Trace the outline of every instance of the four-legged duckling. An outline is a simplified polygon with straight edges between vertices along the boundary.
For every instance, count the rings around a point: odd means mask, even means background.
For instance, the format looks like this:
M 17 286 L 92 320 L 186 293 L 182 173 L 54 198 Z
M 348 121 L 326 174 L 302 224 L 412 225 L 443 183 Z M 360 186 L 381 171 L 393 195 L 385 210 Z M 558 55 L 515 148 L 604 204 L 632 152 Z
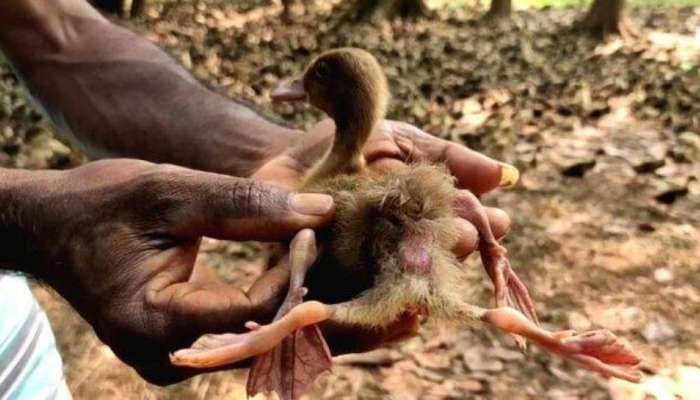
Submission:
M 250 322 L 248 334 L 205 335 L 189 349 L 176 352 L 171 359 L 178 365 L 205 368 L 228 364 L 257 355 L 249 377 L 248 394 L 274 389 L 282 399 L 296 399 L 320 372 L 330 367 L 330 353 L 316 324 L 328 320 L 343 324 L 378 328 L 388 326 L 407 312 L 468 323 L 482 321 L 502 330 L 528 339 L 547 350 L 582 363 L 591 369 L 607 375 L 633 380 L 638 377 L 623 367 L 638 364 L 639 359 L 611 333 L 595 331 L 580 335 L 569 332 L 551 333 L 538 327 L 535 311 L 526 289 L 510 268 L 503 249 L 493 237 L 483 208 L 475 196 L 464 196 L 455 189 L 452 177 L 441 167 L 419 164 L 411 165 L 383 174 L 374 173 L 366 167 L 361 150 L 374 127 L 384 116 L 389 95 L 383 71 L 374 57 L 361 49 L 343 48 L 324 53 L 309 65 L 301 78 L 282 85 L 272 96 L 280 101 L 305 99 L 328 114 L 336 123 L 335 140 L 330 151 L 306 176 L 300 189 L 331 194 L 336 202 L 336 216 L 330 226 L 317 233 L 322 255 L 317 259 L 315 234 L 308 230 L 300 232 L 290 245 L 291 280 L 288 295 L 274 321 L 265 327 Z M 474 224 L 480 234 L 482 259 L 496 289 L 496 309 L 485 309 L 470 304 L 471 287 L 461 264 L 452 252 L 457 235 L 456 217 L 462 217 Z

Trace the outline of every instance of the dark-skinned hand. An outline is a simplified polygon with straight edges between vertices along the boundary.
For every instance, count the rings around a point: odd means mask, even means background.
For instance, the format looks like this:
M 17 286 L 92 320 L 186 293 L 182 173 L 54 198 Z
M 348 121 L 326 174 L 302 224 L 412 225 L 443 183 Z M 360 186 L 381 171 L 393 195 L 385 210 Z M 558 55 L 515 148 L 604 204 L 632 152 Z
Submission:
M 333 201 L 328 195 L 298 194 L 250 180 L 127 159 L 117 159 L 89 163 L 73 170 L 24 172 L 21 179 L 13 178 L 21 189 L 14 190 L 13 215 L 18 215 L 27 249 L 17 260 L 16 268 L 37 276 L 58 291 L 94 328 L 98 336 L 122 360 L 133 367 L 150 382 L 164 384 L 183 379 L 196 372 L 170 366 L 168 352 L 188 345 L 200 335 L 211 332 L 241 331 L 247 320 L 270 320 L 284 297 L 289 276 L 286 264 L 282 263 L 261 276 L 248 292 L 216 280 L 194 269 L 201 236 L 220 239 L 275 241 L 286 240 L 303 228 L 318 228 L 333 216 Z

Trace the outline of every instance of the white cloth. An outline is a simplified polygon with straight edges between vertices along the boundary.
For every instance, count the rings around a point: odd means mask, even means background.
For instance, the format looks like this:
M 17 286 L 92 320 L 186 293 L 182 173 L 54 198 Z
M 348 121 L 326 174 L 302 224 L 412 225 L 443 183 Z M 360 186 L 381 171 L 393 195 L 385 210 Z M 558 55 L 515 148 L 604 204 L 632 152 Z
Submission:
M 62 363 L 48 319 L 37 303 L 23 277 L 0 273 L 0 400 L 24 400 L 47 399 L 70 400 L 71 396 L 64 380 Z

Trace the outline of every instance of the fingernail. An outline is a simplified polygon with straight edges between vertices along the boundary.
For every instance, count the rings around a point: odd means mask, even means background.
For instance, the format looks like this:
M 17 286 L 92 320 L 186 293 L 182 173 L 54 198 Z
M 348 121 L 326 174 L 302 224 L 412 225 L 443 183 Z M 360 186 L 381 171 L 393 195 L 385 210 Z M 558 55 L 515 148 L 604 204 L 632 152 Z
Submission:
M 333 207 L 333 200 L 331 196 L 324 194 L 311 194 L 303 193 L 293 195 L 291 202 L 291 206 L 293 210 L 299 213 L 307 215 L 323 216 L 329 213 Z
M 499 187 L 511 187 L 515 185 L 519 179 L 520 174 L 517 168 L 509 164 L 504 163 L 500 163 L 501 169 L 501 176 L 499 184 Z

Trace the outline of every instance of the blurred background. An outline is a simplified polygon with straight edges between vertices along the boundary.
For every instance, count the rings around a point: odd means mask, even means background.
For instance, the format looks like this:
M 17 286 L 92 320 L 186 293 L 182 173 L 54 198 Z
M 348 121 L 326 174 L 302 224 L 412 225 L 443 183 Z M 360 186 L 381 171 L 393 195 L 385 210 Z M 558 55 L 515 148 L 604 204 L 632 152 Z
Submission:
M 332 47 L 353 46 L 369 49 L 385 66 L 393 95 L 389 115 L 518 166 L 523 176 L 517 187 L 488 195 L 483 202 L 507 210 L 515 221 L 506 242 L 514 268 L 530 288 L 547 328 L 607 328 L 629 339 L 644 357 L 645 380 L 639 385 L 603 379 L 532 348 L 527 356 L 517 352 L 510 338 L 476 328 L 427 325 L 418 337 L 366 356 L 345 358 L 316 384 L 308 399 L 700 399 L 700 68 L 700 0 L 663 1 L 501 0 L 486 1 L 398 0 L 171 1 L 167 2 L 95 0 L 115 20 L 159 44 L 213 89 L 251 103 L 264 112 L 302 128 L 322 117 L 306 106 L 272 105 L 268 94 L 278 81 L 297 74 L 313 54 Z M 64 360 L 68 383 L 76 399 L 243 399 L 246 371 L 209 374 L 166 388 L 147 385 L 96 339 L 91 329 L 58 296 L 35 284 L 34 290 L 49 314 Z M 30 105 L 7 66 L 0 63 L 0 166 L 27 168 L 68 168 L 87 161 L 83 155 L 55 139 L 51 128 Z M 226 243 L 207 240 L 201 259 L 237 283 L 248 285 L 265 263 L 265 251 L 253 243 Z M 492 289 L 477 258 L 468 261 L 480 304 L 490 304 Z

